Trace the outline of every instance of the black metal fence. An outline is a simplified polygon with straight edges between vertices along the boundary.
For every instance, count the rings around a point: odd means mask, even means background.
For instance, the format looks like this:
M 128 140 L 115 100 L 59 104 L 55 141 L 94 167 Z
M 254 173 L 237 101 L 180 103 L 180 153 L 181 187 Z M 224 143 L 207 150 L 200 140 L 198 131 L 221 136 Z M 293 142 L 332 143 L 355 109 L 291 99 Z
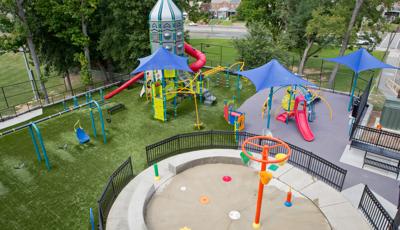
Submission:
M 384 148 L 397 152 L 400 152 L 400 134 L 390 132 L 378 129 L 368 127 L 360 125 L 356 125 L 354 129 L 355 130 L 351 140 L 353 140 L 357 141 L 371 145 L 375 147 Z
M 105 229 L 108 214 L 115 200 L 118 195 L 122 190 L 135 176 L 133 173 L 131 158 L 130 156 L 126 161 L 121 164 L 113 173 L 110 177 L 106 185 L 98 202 L 98 221 L 100 230 Z
M 376 230 L 396 230 L 399 228 L 396 225 L 394 220 L 380 203 L 378 200 L 368 187 L 369 186 L 365 186 L 359 205 L 359 208 L 366 218 L 371 226 Z
M 257 136 L 254 134 L 243 132 L 236 133 L 232 131 L 203 131 L 201 132 L 197 132 L 177 135 L 166 139 L 146 147 L 146 154 L 148 166 L 171 156 L 181 153 L 195 150 L 215 148 L 234 149 L 240 149 L 242 144 L 247 138 Z M 291 164 L 318 178 L 340 191 L 342 190 L 347 171 L 312 153 L 296 146 L 288 143 L 292 150 L 292 154 L 289 160 Z M 279 147 L 270 152 L 271 156 L 284 150 L 279 148 Z M 252 147 L 251 151 L 259 152 L 262 150 L 255 147 Z M 269 142 L 268 145 L 273 145 L 274 143 Z M 260 146 L 266 142 L 261 142 Z

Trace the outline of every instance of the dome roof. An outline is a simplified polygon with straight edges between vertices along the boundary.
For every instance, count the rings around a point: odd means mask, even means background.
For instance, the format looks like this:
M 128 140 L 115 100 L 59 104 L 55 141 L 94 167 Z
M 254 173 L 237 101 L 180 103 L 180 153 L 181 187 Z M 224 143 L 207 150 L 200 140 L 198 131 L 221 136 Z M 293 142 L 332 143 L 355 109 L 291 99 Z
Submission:
M 150 21 L 168 21 L 183 20 L 182 11 L 176 6 L 172 0 L 158 0 L 156 4 L 153 8 L 150 13 Z

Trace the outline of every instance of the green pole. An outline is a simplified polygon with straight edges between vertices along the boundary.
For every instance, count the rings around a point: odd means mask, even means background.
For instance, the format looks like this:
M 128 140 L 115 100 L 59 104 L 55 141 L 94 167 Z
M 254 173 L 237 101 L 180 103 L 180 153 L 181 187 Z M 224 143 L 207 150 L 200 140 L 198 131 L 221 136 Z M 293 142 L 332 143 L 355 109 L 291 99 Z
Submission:
M 156 162 L 153 166 L 154 170 L 155 178 L 156 181 L 160 180 L 159 172 L 157 163 Z
M 63 107 L 65 111 L 69 109 L 68 108 L 67 105 L 65 101 L 63 101 Z
M 103 143 L 105 144 L 107 143 L 105 129 L 104 120 L 101 108 L 97 101 L 93 100 L 92 99 L 91 104 L 94 103 L 97 108 L 99 114 L 99 118 L 101 126 L 102 133 L 103 137 Z
M 348 106 L 348 112 L 350 112 L 352 107 L 354 96 L 354 94 L 357 82 L 358 77 L 358 73 L 355 73 L 353 84 L 351 92 L 350 100 Z
M 103 104 L 105 99 L 104 98 L 104 90 L 102 89 L 100 89 L 100 95 L 101 101 Z
M 36 134 L 39 140 L 40 145 L 42 150 L 43 156 L 44 157 L 46 166 L 49 172 L 51 170 L 51 166 L 49 160 L 47 156 L 47 152 L 45 148 L 41 133 L 39 129 L 36 125 L 37 124 L 33 123 L 31 124 L 34 129 L 36 132 Z
M 40 152 L 38 147 L 36 139 L 33 132 L 32 125 L 29 125 L 29 132 L 32 139 L 32 140 L 34 147 L 39 163 L 40 163 L 42 159 L 41 158 Z
M 95 137 L 97 137 L 97 133 L 96 129 L 95 120 L 93 114 L 93 112 L 91 108 L 91 106 L 89 103 L 89 107 L 90 115 L 91 123 L 93 131 L 94 138 Z
M 80 107 L 79 106 L 78 100 L 74 95 L 73 100 L 74 104 L 74 108 Z
M 267 125 L 268 130 L 270 127 L 270 123 L 271 111 L 272 103 L 273 91 L 273 87 L 271 87 L 269 95 L 268 106 L 268 112 Z
M 286 124 L 288 124 L 289 118 L 289 114 L 291 110 L 291 102 L 293 95 L 293 85 L 291 88 L 289 101 L 288 104 L 288 115 L 286 119 Z

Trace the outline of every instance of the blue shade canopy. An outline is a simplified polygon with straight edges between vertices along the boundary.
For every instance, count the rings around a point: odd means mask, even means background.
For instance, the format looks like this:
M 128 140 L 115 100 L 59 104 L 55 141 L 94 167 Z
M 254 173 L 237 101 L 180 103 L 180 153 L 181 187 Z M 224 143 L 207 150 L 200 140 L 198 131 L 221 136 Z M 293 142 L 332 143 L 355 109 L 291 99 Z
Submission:
M 347 55 L 334 58 L 327 58 L 323 60 L 325 60 L 338 63 L 346 66 L 353 70 L 355 73 L 359 73 L 366 70 L 384 68 L 392 68 L 396 69 L 397 67 L 384 63 L 374 57 L 370 54 L 364 48 L 360 48 L 360 49 Z
M 139 59 L 140 64 L 131 74 L 131 75 L 145 71 L 156 70 L 180 70 L 188 72 L 193 72 L 188 65 L 188 59 L 185 57 L 183 57 L 173 54 L 163 47 L 161 47 L 155 52 L 149 56 Z
M 305 80 L 294 74 L 281 65 L 277 60 L 274 59 L 262 66 L 251 70 L 245 71 L 240 71 L 236 73 L 245 77 L 249 79 L 255 86 L 257 92 L 264 89 L 273 87 L 293 85 L 313 85 L 313 84 Z

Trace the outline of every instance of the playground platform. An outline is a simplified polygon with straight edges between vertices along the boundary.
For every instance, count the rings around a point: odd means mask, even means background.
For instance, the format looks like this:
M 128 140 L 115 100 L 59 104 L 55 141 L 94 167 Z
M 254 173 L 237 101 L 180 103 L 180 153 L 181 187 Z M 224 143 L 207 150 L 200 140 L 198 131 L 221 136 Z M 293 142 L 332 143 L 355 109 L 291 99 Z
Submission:
M 316 104 L 316 120 L 310 123 L 310 127 L 315 136 L 315 140 L 311 142 L 305 141 L 297 129 L 294 119 L 290 120 L 288 124 L 283 123 L 274 119 L 278 114 L 282 112 L 281 105 L 281 101 L 285 91 L 282 89 L 273 96 L 273 105 L 271 111 L 271 119 L 270 130 L 273 136 L 305 149 L 347 170 L 347 174 L 344 186 L 344 189 L 351 189 L 362 184 L 368 185 L 377 195 L 389 201 L 390 207 L 386 208 L 390 210 L 397 206 L 399 190 L 397 180 L 381 174 L 373 169 L 364 169 L 352 164 L 341 162 L 341 158 L 344 153 L 348 151 L 349 139 L 349 112 L 347 112 L 347 108 L 349 101 L 349 96 L 337 93 L 322 91 L 321 95 L 328 101 L 332 108 L 333 112 L 333 117 L 330 121 L 329 110 L 321 101 Z M 242 104 L 238 111 L 246 113 L 246 127 L 245 131 L 257 134 L 265 134 L 266 130 L 266 119 L 263 121 L 261 113 L 263 104 L 269 95 L 269 90 L 264 90 L 254 95 Z M 361 190 L 358 194 L 354 194 L 354 196 L 361 196 Z
M 258 184 L 258 172 L 253 168 L 259 168 L 258 163 L 251 163 L 250 167 L 246 167 L 241 163 L 240 150 L 212 149 L 184 153 L 166 159 L 158 163 L 161 181 L 155 181 L 152 167 L 147 168 L 132 180 L 121 192 L 114 203 L 107 219 L 107 229 L 153 230 L 162 229 L 212 229 L 251 229 L 254 215 Z M 279 228 L 284 229 L 370 229 L 359 210 L 346 198 L 344 193 L 338 191 L 321 181 L 303 171 L 286 163 L 273 172 L 274 179 L 265 188 L 264 201 L 262 213 L 261 229 Z M 293 206 L 289 208 L 284 206 L 285 196 L 290 186 L 293 190 Z M 222 176 L 231 176 L 232 180 L 228 183 L 222 180 Z M 206 205 L 200 202 L 201 196 L 207 196 Z

